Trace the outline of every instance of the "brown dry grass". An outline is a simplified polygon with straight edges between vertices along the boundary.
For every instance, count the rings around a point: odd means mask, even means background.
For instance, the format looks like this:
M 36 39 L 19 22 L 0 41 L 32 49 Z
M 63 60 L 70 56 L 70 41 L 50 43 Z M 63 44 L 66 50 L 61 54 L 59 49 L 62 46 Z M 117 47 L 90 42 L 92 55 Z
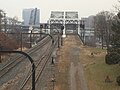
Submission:
M 64 45 L 57 53 L 58 58 L 59 62 L 57 67 L 58 71 L 57 76 L 57 80 L 56 84 L 57 82 L 56 86 L 56 90 L 68 90 L 68 70 L 69 72 L 68 67 L 69 63 L 68 60 L 67 55 L 68 57 L 68 51 L 67 53 L 68 49 L 67 51 L 68 48 L 65 46 L 69 43 L 65 42 L 67 43 L 64 43 Z M 65 40 L 66 42 L 66 39 Z
M 81 56 L 80 56 L 82 64 L 83 64 L 84 68 L 87 81 L 89 89 L 90 90 L 120 90 L 120 88 L 117 84 L 116 81 L 116 77 L 120 75 L 119 69 L 120 71 L 120 66 L 116 65 L 109 65 L 105 64 L 105 60 L 106 50 L 103 50 L 99 48 L 83 47 L 81 47 Z M 112 82 L 113 83 L 105 83 L 105 79 L 107 75 L 109 76 Z M 91 55 L 91 52 L 95 53 L 94 54 L 94 56 Z

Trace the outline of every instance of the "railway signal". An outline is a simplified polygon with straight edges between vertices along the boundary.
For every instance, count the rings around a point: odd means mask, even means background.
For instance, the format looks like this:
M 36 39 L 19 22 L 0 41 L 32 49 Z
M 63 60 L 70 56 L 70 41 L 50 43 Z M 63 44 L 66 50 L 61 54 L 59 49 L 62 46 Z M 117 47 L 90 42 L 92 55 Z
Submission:
M 63 40 L 62 36 L 63 34 L 64 26 L 62 24 L 61 29 L 61 46 L 63 46 Z

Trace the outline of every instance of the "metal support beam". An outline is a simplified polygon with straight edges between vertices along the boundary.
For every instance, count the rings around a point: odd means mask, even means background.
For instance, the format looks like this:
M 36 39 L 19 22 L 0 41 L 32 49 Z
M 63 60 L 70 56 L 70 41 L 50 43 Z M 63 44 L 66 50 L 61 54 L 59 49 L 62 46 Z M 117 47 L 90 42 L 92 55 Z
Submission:
M 30 48 L 32 48 L 32 38 L 31 33 L 32 35 L 32 31 L 31 29 L 30 38 Z
M 61 35 L 61 46 L 63 46 L 63 37 Z
M 20 33 L 23 34 L 38 34 L 49 35 L 53 41 L 54 43 L 54 39 L 52 35 L 51 34 L 41 33 L 35 33 L 32 32 L 28 33 Z M 9 34 L 16 34 L 14 33 L 6 33 Z
M 32 65 L 32 90 L 35 90 L 35 65 L 33 60 L 27 53 L 20 51 L 4 51 L 0 50 L 0 53 L 18 53 L 23 55 L 26 56 L 31 63 Z
M 58 48 L 60 48 L 59 42 L 60 40 L 59 33 L 58 35 Z
M 52 40 L 52 44 L 54 44 L 54 39 L 52 35 L 48 34 L 45 34 L 50 36 Z
M 22 32 L 21 34 L 21 52 L 22 50 Z

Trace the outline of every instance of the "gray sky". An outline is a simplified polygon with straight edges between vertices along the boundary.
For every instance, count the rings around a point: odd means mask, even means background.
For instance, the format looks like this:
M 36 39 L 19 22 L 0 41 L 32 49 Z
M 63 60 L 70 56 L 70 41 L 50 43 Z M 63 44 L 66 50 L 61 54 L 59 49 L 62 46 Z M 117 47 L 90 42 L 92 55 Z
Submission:
M 47 21 L 50 15 L 50 11 L 53 10 L 60 10 L 64 11 L 65 10 L 74 11 L 74 10 L 79 12 L 79 17 L 85 17 L 90 15 L 94 15 L 103 10 L 108 10 L 109 12 L 112 8 L 113 10 L 113 5 L 117 4 L 118 3 L 117 0 L 0 0 L 0 9 L 2 9 L 8 14 L 6 15 L 12 17 L 16 16 L 20 19 L 18 20 L 22 20 L 22 10 L 25 8 L 34 8 L 36 7 L 40 9 L 41 15 L 40 19 L 42 19 L 39 21 L 44 22 L 46 22 L 46 19 Z

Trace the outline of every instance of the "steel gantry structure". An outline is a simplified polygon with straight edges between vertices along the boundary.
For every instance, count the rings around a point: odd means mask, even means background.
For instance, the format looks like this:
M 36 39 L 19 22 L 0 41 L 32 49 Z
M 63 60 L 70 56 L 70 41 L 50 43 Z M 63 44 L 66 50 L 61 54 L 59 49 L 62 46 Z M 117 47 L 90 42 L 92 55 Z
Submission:
M 51 31 L 51 33 L 54 32 L 54 27 L 55 28 L 59 29 L 60 31 L 61 26 L 64 26 L 63 35 L 63 37 L 66 37 L 66 34 L 79 34 L 77 33 L 81 31 L 79 31 L 80 29 L 80 21 L 78 17 L 78 12 L 74 11 L 65 11 L 67 12 L 61 11 L 53 11 L 52 10 L 51 15 L 48 21 L 48 22 L 50 26 L 50 28 L 53 28 Z

